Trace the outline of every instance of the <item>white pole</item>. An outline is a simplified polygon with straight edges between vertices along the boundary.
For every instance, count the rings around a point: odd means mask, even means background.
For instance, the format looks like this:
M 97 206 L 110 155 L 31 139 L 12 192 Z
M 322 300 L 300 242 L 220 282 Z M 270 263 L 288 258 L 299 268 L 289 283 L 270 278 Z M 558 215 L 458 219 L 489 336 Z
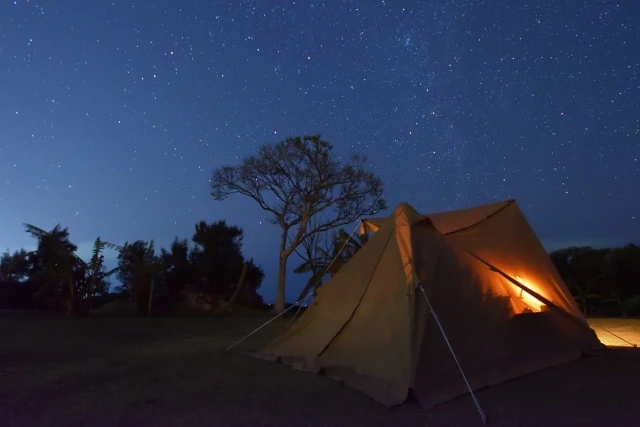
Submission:
M 467 379 L 451 345 L 445 332 L 435 311 L 430 303 L 429 299 L 421 282 L 418 287 L 419 287 L 428 305 L 429 311 L 433 316 L 442 335 L 454 359 L 466 385 L 471 396 L 474 402 L 478 412 L 482 420 L 485 425 L 487 424 L 487 418 L 482 409 Z

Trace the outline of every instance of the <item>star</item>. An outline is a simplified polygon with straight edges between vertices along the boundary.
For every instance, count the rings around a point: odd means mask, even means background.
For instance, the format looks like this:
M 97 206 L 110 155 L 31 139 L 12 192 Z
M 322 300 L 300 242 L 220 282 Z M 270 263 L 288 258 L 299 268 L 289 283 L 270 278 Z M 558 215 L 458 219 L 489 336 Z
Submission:
M 0 117 L 11 117 L 10 126 L 0 126 L 0 201 L 0 222 L 5 227 L 0 244 L 18 248 L 32 244 L 19 225 L 26 220 L 51 228 L 60 217 L 78 242 L 93 242 L 98 234 L 110 241 L 155 240 L 160 247 L 192 234 L 195 221 L 224 219 L 245 228 L 247 253 L 265 268 L 264 293 L 268 301 L 274 294 L 278 229 L 265 221 L 266 213 L 239 196 L 222 204 L 211 201 L 208 178 L 213 169 L 256 153 L 260 145 L 296 135 L 319 133 L 334 145 L 337 159 L 346 159 L 356 153 L 367 156 L 367 167 L 383 179 L 390 207 L 404 200 L 423 212 L 442 211 L 516 197 L 541 241 L 628 243 L 640 206 L 635 183 L 640 182 L 640 106 L 638 99 L 640 65 L 634 44 L 640 12 L 630 2 L 594 4 L 577 10 L 569 4 L 536 5 L 507 2 L 440 4 L 415 0 L 404 2 L 299 2 L 277 5 L 266 2 L 119 2 L 96 0 L 80 8 L 70 2 L 52 2 L 44 9 L 32 1 L 15 0 L 0 10 Z M 293 293 L 306 280 L 290 274 Z

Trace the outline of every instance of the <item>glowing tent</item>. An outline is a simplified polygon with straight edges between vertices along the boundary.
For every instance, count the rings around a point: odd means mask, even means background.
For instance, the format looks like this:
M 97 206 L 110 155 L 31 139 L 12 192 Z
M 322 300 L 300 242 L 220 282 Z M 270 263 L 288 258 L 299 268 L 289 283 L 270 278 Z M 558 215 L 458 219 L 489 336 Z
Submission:
M 376 233 L 335 276 L 320 288 L 312 304 L 289 330 L 255 355 L 270 360 L 277 360 L 301 370 L 325 374 L 365 393 L 386 406 L 404 402 L 411 391 L 423 407 L 429 407 L 474 390 L 576 359 L 604 347 L 590 328 L 515 201 L 505 201 L 468 209 L 420 216 L 409 204 L 401 203 L 388 218 L 369 219 L 362 222 L 361 233 Z

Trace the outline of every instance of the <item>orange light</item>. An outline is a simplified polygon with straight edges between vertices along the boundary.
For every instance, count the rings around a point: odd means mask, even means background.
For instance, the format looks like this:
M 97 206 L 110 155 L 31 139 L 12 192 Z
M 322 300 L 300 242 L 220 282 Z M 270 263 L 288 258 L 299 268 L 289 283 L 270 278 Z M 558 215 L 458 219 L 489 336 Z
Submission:
M 528 292 L 519 287 L 519 296 L 523 303 L 527 306 L 533 311 L 543 311 L 547 306 L 539 300 Z M 528 289 L 539 294 L 540 293 L 536 286 L 530 282 L 525 280 L 521 277 L 515 274 L 514 279 Z

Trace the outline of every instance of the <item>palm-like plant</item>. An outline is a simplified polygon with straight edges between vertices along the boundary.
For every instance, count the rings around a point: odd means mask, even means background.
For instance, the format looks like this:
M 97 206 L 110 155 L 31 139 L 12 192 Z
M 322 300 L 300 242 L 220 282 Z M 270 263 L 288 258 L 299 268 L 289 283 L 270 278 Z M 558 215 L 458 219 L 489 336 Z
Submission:
M 88 282 L 86 299 L 88 300 L 88 305 L 87 310 L 91 310 L 92 306 L 93 297 L 96 290 L 96 286 L 100 283 L 104 283 L 106 279 L 114 274 L 118 271 L 118 267 L 117 267 L 105 272 L 104 263 L 104 257 L 103 252 L 105 248 L 121 251 L 123 247 L 109 242 L 103 241 L 98 237 L 94 242 L 92 252 L 92 256 L 88 264 L 83 262 L 87 276 Z
M 344 245 L 343 254 L 344 264 L 356 254 L 369 240 L 369 234 L 350 235 L 342 228 L 337 231 L 337 242 L 342 246 Z
M 41 295 L 52 294 L 59 297 L 63 300 L 67 316 L 75 313 L 75 275 L 76 267 L 81 263 L 75 253 L 77 246 L 70 242 L 68 229 L 57 225 L 49 232 L 30 224 L 24 224 L 26 231 L 38 240 L 38 249 L 30 254 L 36 253 L 38 276 L 44 283 L 38 294 Z
M 75 313 L 80 301 L 88 301 L 87 310 L 91 308 L 91 303 L 97 284 L 102 283 L 118 270 L 104 271 L 104 257 L 101 253 L 107 248 L 121 251 L 122 247 L 102 240 L 98 237 L 94 243 L 92 257 L 88 263 L 83 260 L 76 254 L 77 246 L 70 242 L 68 229 L 57 224 L 50 232 L 31 224 L 24 224 L 26 231 L 38 240 L 38 250 L 25 254 L 34 260 L 38 271 L 37 275 L 44 283 L 38 292 L 39 296 L 53 293 L 54 299 L 57 293 L 64 302 L 67 316 Z
M 354 236 L 347 233 L 344 229 L 340 228 L 337 232 L 333 233 L 330 241 L 325 240 L 322 246 L 318 235 L 314 236 L 303 243 L 304 255 L 297 253 L 305 260 L 293 271 L 298 274 L 307 273 L 312 273 L 305 287 L 297 299 L 299 300 L 303 299 L 318 288 L 327 274 L 331 277 L 335 276 L 338 272 L 368 240 L 368 235 Z

